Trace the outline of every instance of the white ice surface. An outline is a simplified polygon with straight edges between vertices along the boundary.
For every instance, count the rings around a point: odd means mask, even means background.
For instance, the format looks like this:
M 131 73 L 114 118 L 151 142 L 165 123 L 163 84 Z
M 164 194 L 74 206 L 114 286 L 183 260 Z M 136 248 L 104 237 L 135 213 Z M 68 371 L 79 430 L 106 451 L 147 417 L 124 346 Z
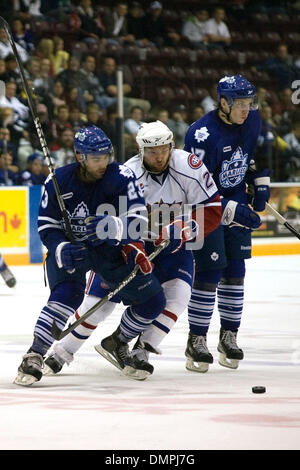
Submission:
M 46 377 L 29 388 L 14 385 L 13 381 L 22 357 L 31 344 L 33 328 L 40 310 L 47 299 L 49 291 L 43 284 L 43 271 L 41 266 L 11 267 L 18 281 L 15 289 L 8 289 L 0 278 L 0 365 L 0 449 L 137 449 L 155 450 L 196 449 L 300 449 L 300 255 L 279 257 L 258 257 L 247 261 L 245 304 L 242 324 L 238 338 L 239 345 L 244 349 L 245 357 L 238 370 L 230 370 L 219 366 L 217 348 L 219 328 L 219 313 L 215 310 L 208 336 L 208 344 L 215 360 L 207 374 L 192 373 L 185 369 L 184 353 L 188 330 L 187 313 L 183 314 L 170 334 L 161 345 L 163 356 L 151 356 L 155 372 L 148 380 L 141 382 L 130 380 L 95 352 L 93 346 L 114 330 L 119 321 L 122 308 L 118 308 L 110 318 L 96 330 L 78 353 L 73 363 L 56 376 Z M 261 395 L 252 394 L 251 388 L 256 385 L 265 385 L 267 392 Z

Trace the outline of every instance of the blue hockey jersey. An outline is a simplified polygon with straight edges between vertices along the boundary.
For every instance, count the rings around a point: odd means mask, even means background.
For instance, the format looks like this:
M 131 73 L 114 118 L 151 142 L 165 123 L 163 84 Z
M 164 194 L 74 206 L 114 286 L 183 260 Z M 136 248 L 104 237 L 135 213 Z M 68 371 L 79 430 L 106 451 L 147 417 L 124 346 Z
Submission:
M 220 194 L 226 198 L 235 200 L 241 203 L 247 203 L 246 190 L 246 173 L 251 160 L 253 160 L 253 154 L 260 131 L 261 127 L 261 120 L 258 111 L 251 111 L 245 121 L 242 125 L 234 124 L 227 124 L 220 119 L 218 115 L 218 111 L 215 110 L 208 113 L 190 126 L 186 134 L 184 150 L 191 152 L 197 155 L 201 158 L 212 175 L 217 186 Z
M 131 169 L 121 164 L 114 162 L 109 164 L 103 177 L 94 183 L 84 183 L 78 178 L 79 164 L 73 163 L 56 169 L 55 174 L 65 205 L 69 218 L 74 238 L 79 241 L 85 240 L 86 234 L 85 219 L 90 216 L 104 214 L 116 216 L 121 216 L 129 223 L 136 219 L 140 223 L 146 227 L 148 222 L 146 205 L 141 190 Z M 65 231 L 61 213 L 51 177 L 47 178 L 40 204 L 38 220 L 38 229 L 42 242 L 49 250 L 56 247 L 58 243 L 68 240 Z

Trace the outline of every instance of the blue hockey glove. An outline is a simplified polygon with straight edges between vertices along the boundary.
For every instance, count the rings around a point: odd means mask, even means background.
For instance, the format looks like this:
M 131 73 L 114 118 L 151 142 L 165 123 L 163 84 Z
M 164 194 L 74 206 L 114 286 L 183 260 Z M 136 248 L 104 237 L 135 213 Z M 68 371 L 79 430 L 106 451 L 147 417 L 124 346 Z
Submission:
M 83 264 L 87 255 L 88 251 L 87 247 L 81 243 L 72 244 L 69 242 L 61 242 L 57 247 L 55 252 L 55 256 L 57 264 L 59 268 L 63 268 L 70 273 L 75 272 L 76 268 L 80 268 Z
M 266 169 L 256 173 L 253 183 L 254 183 L 254 196 L 251 204 L 254 210 L 260 212 L 266 209 L 265 208 L 266 202 L 268 202 L 270 197 L 270 171 Z
M 166 225 L 162 228 L 161 233 L 159 237 L 155 242 L 155 246 L 158 246 L 165 239 L 169 239 L 168 252 L 175 253 L 181 249 L 185 242 L 189 241 L 193 239 L 197 236 L 198 230 L 198 226 L 197 222 L 192 219 L 186 221 L 182 218 L 177 218 L 171 224 Z
M 222 200 L 223 214 L 221 222 L 224 225 L 239 226 L 249 230 L 255 230 L 259 228 L 262 222 L 258 214 L 252 210 L 249 206 L 245 204 L 241 204 L 235 201 L 223 198 Z
M 118 217 L 106 215 L 98 215 L 100 216 L 90 217 L 86 219 L 86 226 L 87 242 L 92 246 L 99 246 L 105 242 L 112 246 L 115 246 L 119 244 L 122 238 L 123 228 L 123 224 L 122 220 Z

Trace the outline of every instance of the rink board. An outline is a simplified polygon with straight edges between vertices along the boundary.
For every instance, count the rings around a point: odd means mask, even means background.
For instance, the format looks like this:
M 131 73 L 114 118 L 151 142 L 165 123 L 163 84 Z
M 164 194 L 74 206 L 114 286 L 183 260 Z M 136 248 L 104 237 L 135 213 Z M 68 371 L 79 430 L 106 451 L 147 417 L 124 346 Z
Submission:
M 37 231 L 37 219 L 42 187 L 38 186 L 30 187 L 0 187 L 0 251 L 9 265 L 24 265 L 34 263 L 42 263 L 45 253 Z M 300 254 L 300 241 L 289 232 L 284 226 L 280 225 L 272 215 L 265 211 L 260 214 L 263 223 L 259 230 L 253 232 L 253 243 L 252 256 L 289 255 Z M 270 204 L 290 222 L 300 232 L 300 185 L 296 183 L 272 183 Z

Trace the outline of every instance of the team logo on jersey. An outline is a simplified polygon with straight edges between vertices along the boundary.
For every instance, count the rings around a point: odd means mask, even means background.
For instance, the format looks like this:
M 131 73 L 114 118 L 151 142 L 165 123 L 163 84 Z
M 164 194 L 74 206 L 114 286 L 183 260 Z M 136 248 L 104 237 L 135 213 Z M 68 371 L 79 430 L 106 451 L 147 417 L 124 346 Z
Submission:
M 210 258 L 211 256 L 212 261 L 216 262 L 219 258 L 219 254 L 216 252 L 212 252 Z
M 201 127 L 201 128 L 196 130 L 194 136 L 197 141 L 197 142 L 201 142 L 206 140 L 210 134 L 209 133 L 207 127 Z
M 200 168 L 203 162 L 202 161 L 200 157 L 200 156 L 194 154 L 190 154 L 188 157 L 188 163 L 191 168 L 194 169 Z
M 248 166 L 247 162 L 248 154 L 243 154 L 242 148 L 238 147 L 232 155 L 231 160 L 225 160 L 222 162 L 221 171 L 219 177 L 220 184 L 224 188 L 228 188 L 233 187 L 237 185 L 242 182 L 245 176 Z
M 87 206 L 84 202 L 82 202 L 77 205 L 72 214 L 68 213 L 71 226 L 72 230 L 73 233 L 79 235 L 84 235 L 86 231 L 85 220 L 90 214 L 89 215 L 89 210 Z
M 121 175 L 126 177 L 129 178 L 133 177 L 133 173 L 131 169 L 128 167 L 124 165 L 119 165 L 119 170 Z

